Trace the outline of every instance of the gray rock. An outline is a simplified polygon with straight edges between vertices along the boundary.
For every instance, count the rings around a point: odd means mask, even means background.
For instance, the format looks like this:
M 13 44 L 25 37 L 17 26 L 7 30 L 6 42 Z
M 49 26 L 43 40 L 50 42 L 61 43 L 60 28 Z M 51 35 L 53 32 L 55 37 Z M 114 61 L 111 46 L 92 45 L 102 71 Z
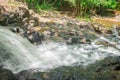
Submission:
M 33 74 L 29 71 L 27 70 L 23 70 L 25 71 L 22 71 L 16 74 L 16 76 L 18 79 L 19 80 L 33 80 L 31 79 L 30 79 L 32 75 Z
M 0 68 L 0 80 L 18 80 L 15 76 L 10 70 L 2 68 Z
M 11 31 L 15 33 L 20 33 L 20 30 L 17 26 L 16 28 L 12 28 Z

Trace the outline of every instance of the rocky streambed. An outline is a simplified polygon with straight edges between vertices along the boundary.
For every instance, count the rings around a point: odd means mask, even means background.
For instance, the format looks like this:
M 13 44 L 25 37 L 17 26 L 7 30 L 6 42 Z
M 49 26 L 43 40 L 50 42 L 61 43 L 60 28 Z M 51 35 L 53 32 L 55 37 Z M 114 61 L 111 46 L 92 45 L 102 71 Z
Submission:
M 76 64 L 78 63 L 73 64 L 70 66 L 60 66 L 53 69 L 51 69 L 47 71 L 40 71 L 36 69 L 35 71 L 30 69 L 23 70 L 16 73 L 11 72 L 7 67 L 6 69 L 2 63 L 0 66 L 0 79 L 3 80 L 119 80 L 120 78 L 120 58 L 119 54 L 118 54 L 120 50 L 119 47 L 119 27 L 109 28 L 105 28 L 104 25 L 98 23 L 94 23 L 90 22 L 80 21 L 76 19 L 62 15 L 57 12 L 53 12 L 54 14 L 49 15 L 51 14 L 41 15 L 37 14 L 33 11 L 25 7 L 22 7 L 14 8 L 14 10 L 6 10 L 9 9 L 3 6 L 0 6 L 0 24 L 1 26 L 18 35 L 28 39 L 31 43 L 38 46 L 44 43 L 55 42 L 64 43 L 68 45 L 76 45 L 80 44 L 91 45 L 92 48 L 92 44 L 103 46 L 102 51 L 99 53 L 102 55 L 107 52 L 103 50 L 104 48 L 109 49 L 108 51 L 113 48 L 114 48 L 114 50 L 118 51 L 118 53 L 116 52 L 117 55 L 111 55 L 112 53 L 107 54 L 106 53 L 107 57 L 105 57 L 101 60 L 97 59 L 98 56 L 96 56 L 96 61 L 92 63 L 87 66 L 79 65 Z M 7 52 L 1 45 L 5 45 L 2 43 L 0 43 L 0 51 L 0 55 L 4 55 L 5 58 L 9 52 Z M 96 47 L 95 48 L 93 47 L 91 52 L 87 55 L 92 56 L 92 53 L 95 53 Z M 80 64 L 84 64 L 85 62 L 80 59 Z M 84 50 L 89 51 L 89 47 Z M 16 41 L 15 39 L 11 39 L 13 40 L 12 42 Z M 100 39 L 101 36 L 105 36 L 101 38 Z M 88 61 L 92 60 L 91 58 L 90 60 L 86 60 Z M 55 15 L 55 14 L 59 14 L 60 15 Z M 24 51 L 22 48 L 20 49 Z M 50 58 L 54 58 L 54 56 Z M 59 51 L 59 48 L 58 50 L 55 51 Z M 99 50 L 99 49 L 100 48 L 96 49 Z M 78 50 L 74 51 L 77 52 L 77 51 Z M 2 38 L 1 41 L 3 40 Z M 110 49 L 108 48 L 111 47 Z M 112 52 L 115 53 L 114 51 Z M 45 57 L 48 58 L 50 57 Z M 29 66 L 30 67 L 33 65 Z
M 49 41 L 64 42 L 69 44 L 78 43 L 90 43 L 90 42 L 98 37 L 98 35 L 95 31 L 92 24 L 88 22 L 83 21 L 79 21 L 79 20 L 73 18 L 67 17 L 64 15 L 57 15 L 53 17 L 54 16 L 49 15 L 50 16 L 46 18 L 47 14 L 42 16 L 39 15 L 34 12 L 35 11 L 29 10 L 23 7 L 19 7 L 12 11 L 13 12 L 8 11 L 7 12 L 3 6 L 1 6 L 1 14 L 0 19 L 1 17 L 0 24 L 3 26 L 10 26 L 12 32 L 18 33 L 23 36 L 27 38 L 30 42 L 34 44 L 39 44 L 43 42 L 41 41 Z M 53 11 L 53 15 L 55 14 L 54 12 Z M 56 14 L 60 14 L 61 13 L 56 13 Z

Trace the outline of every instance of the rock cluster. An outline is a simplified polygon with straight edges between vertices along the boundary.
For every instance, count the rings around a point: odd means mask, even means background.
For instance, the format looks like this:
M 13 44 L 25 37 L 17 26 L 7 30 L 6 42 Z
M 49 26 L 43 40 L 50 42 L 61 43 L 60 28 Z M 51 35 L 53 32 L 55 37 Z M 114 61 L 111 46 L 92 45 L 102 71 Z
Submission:
M 21 7 L 18 7 L 14 12 L 10 12 L 6 11 L 4 7 L 2 5 L 0 8 L 0 25 L 5 26 L 11 27 L 11 30 L 16 33 L 18 33 L 27 38 L 29 38 L 27 39 L 31 41 L 29 42 L 36 43 L 41 43 L 42 38 L 43 39 L 41 35 L 42 34 L 40 34 L 36 31 L 32 30 L 32 27 L 36 26 L 38 24 L 36 24 L 38 21 L 36 17 L 34 17 L 30 16 L 30 15 L 29 11 L 25 8 Z
M 18 8 L 13 11 L 15 12 L 10 12 L 6 11 L 4 7 L 1 6 L 0 9 L 0 25 L 5 26 L 13 26 L 13 28 L 11 29 L 13 32 L 18 33 L 22 35 L 28 39 L 31 43 L 36 44 L 40 44 L 43 40 L 45 41 L 49 40 L 48 41 L 52 40 L 60 42 L 64 42 L 69 44 L 86 43 L 90 43 L 92 39 L 93 40 L 98 37 L 97 32 L 96 34 L 91 24 L 87 22 L 79 21 L 75 19 L 64 16 L 59 16 L 56 18 L 46 18 L 46 16 L 41 17 L 41 16 L 35 13 L 33 12 L 35 11 L 29 10 L 27 9 L 22 7 L 18 7 Z M 22 32 L 21 30 L 22 28 Z M 19 27 L 16 27 L 17 26 Z

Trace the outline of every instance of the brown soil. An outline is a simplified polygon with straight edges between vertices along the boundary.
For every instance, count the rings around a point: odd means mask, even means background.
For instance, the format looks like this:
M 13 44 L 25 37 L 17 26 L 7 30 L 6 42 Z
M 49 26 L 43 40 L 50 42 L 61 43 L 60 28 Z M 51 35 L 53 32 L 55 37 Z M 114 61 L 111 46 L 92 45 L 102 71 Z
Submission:
M 10 12 L 14 11 L 17 7 L 22 7 L 27 8 L 26 4 L 21 2 L 19 2 L 15 0 L 0 0 L 0 6 L 3 6 L 6 10 L 7 11 L 12 11 Z

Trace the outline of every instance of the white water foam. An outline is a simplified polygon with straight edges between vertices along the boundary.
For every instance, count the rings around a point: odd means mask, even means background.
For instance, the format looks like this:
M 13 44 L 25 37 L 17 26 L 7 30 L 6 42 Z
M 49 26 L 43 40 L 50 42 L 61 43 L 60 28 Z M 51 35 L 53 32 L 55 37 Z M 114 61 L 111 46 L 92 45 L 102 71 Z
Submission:
M 6 51 L 6 53 L 9 57 L 4 60 L 3 57 L 4 59 L 3 54 L 2 56 L 0 52 L 0 60 L 3 65 L 4 63 L 4 67 L 9 69 L 13 71 L 14 72 L 18 72 L 22 70 L 32 69 L 42 71 L 44 71 L 62 66 L 75 66 L 73 65 L 81 66 L 85 66 L 92 63 L 96 62 L 96 60 L 100 60 L 105 58 L 105 57 L 117 55 L 120 55 L 120 51 L 119 49 L 112 46 L 98 45 L 94 44 L 99 41 L 103 41 L 107 42 L 112 45 L 113 45 L 113 42 L 108 39 L 107 39 L 104 37 L 103 36 L 94 41 L 90 44 L 83 44 L 73 45 L 69 45 L 62 43 L 57 43 L 53 42 L 45 43 L 42 44 L 37 47 L 31 44 L 29 41 L 22 37 L 9 31 L 10 30 L 0 28 L 0 43 L 3 45 L 0 45 L 0 47 L 4 47 Z

